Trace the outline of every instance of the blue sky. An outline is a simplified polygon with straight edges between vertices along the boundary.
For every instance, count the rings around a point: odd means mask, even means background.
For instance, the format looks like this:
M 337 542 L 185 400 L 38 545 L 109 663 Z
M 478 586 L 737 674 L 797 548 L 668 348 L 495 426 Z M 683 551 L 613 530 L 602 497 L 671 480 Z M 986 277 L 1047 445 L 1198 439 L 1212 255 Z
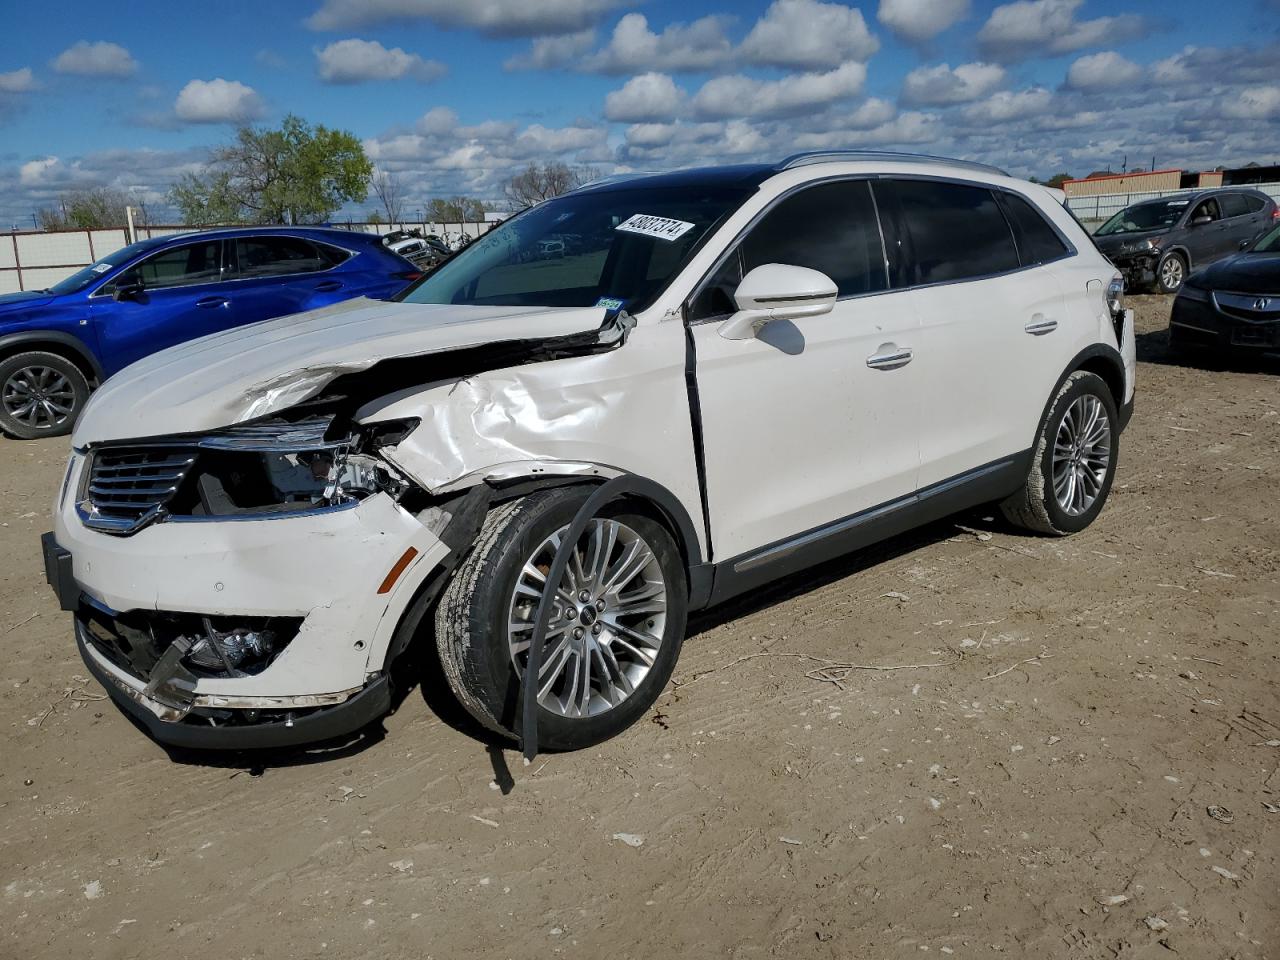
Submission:
M 504 179 L 531 160 L 559 159 L 608 172 L 783 156 L 803 146 L 899 148 L 985 159 L 1021 174 L 1076 173 L 1121 164 L 1193 167 L 1280 159 L 1280 0 L 1017 0 L 872 0 L 868 2 L 667 0 L 354 0 L 224 1 L 213 16 L 169 3 L 136 0 L 104 17 L 102 4 L 65 0 L 55 5 L 5 3 L 0 13 L 3 36 L 23 39 L 0 52 L 0 225 L 29 222 L 32 211 L 72 188 L 104 184 L 131 191 L 163 213 L 166 188 L 181 171 L 198 169 L 210 146 L 226 140 L 239 120 L 274 124 L 287 112 L 356 133 L 378 165 L 399 175 L 412 202 L 461 192 L 499 200 Z

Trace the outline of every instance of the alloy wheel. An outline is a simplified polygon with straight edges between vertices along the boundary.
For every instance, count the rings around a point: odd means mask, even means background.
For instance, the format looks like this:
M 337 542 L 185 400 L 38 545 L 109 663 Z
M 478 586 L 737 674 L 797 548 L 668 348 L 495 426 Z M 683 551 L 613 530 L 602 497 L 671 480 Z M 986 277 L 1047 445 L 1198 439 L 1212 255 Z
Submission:
M 75 407 L 75 390 L 69 379 L 57 369 L 41 364 L 16 369 L 6 380 L 0 390 L 0 401 L 6 413 L 16 421 L 37 429 L 50 429 L 64 424 L 73 415 Z
M 1054 442 L 1052 469 L 1054 493 L 1058 504 L 1068 515 L 1077 516 L 1089 511 L 1101 493 L 1111 464 L 1111 426 L 1107 412 L 1101 400 L 1092 394 L 1083 394 L 1072 402 L 1059 425 Z
M 662 644 L 666 618 L 667 585 L 655 551 L 636 531 L 614 519 L 594 518 L 576 545 L 554 599 L 539 670 L 537 700 L 543 708 L 570 719 L 594 716 L 614 708 L 628 698 L 649 674 Z M 537 609 L 547 585 L 546 576 L 568 526 L 547 537 L 524 562 L 509 604 L 508 642 L 512 661 L 521 676 L 527 664 Z
M 1181 260 L 1176 256 L 1168 256 L 1160 267 L 1162 283 L 1165 289 L 1171 291 L 1179 287 L 1183 280 L 1183 268 Z

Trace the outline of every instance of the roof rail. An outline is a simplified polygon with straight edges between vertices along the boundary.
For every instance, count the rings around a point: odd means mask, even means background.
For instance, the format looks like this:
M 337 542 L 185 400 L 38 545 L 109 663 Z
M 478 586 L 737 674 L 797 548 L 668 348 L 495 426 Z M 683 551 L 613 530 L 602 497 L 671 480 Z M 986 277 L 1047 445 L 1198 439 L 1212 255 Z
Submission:
M 882 161 L 928 163 L 936 163 L 1005 176 L 1010 176 L 1007 172 L 993 165 L 958 159 L 902 152 L 863 150 L 823 150 L 798 153 L 788 157 L 779 163 L 775 169 L 781 171 L 803 166 L 827 162 L 850 161 Z

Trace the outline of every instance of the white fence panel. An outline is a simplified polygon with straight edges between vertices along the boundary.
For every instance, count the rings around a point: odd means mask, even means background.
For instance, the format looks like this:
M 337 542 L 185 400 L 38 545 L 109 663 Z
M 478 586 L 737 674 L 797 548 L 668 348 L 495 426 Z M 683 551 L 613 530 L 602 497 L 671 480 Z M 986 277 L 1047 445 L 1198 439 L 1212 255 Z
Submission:
M 18 256 L 24 272 L 30 267 L 72 266 L 77 267 L 91 263 L 87 232 L 78 232 L 18 235 Z M 33 285 L 24 283 L 29 289 Z
M 90 231 L 93 259 L 97 261 L 129 244 L 127 233 L 122 227 L 112 229 Z
M 20 292 L 18 274 L 16 270 L 0 270 L 0 295 Z
M 0 269 L 7 269 L 16 267 L 14 238 L 10 236 L 2 236 L 0 239 Z

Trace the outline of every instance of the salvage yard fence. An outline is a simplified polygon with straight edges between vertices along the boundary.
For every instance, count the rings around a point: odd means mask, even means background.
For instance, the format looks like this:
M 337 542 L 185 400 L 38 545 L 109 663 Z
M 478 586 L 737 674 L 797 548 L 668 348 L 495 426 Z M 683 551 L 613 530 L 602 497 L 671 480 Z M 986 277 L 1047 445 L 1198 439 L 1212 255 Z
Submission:
M 1068 197 L 1067 204 L 1072 213 L 1083 223 L 1092 229 L 1130 205 L 1144 200 L 1196 193 L 1205 188 L 1189 188 L 1174 190 L 1108 194 Z M 1271 183 L 1243 184 L 1233 185 L 1243 189 L 1252 189 L 1261 191 L 1280 204 L 1280 181 Z
M 6 237 L 0 233 L 0 294 L 46 289 L 77 271 L 130 243 L 128 229 L 121 227 L 105 229 L 46 231 L 13 231 Z M 496 224 L 485 222 L 436 223 L 426 222 L 387 224 L 341 222 L 330 226 L 366 233 L 380 234 L 398 230 L 419 230 L 425 234 L 432 234 L 455 243 L 464 235 L 474 239 Z M 192 231 L 199 228 L 183 225 L 136 226 L 135 233 L 138 240 Z

